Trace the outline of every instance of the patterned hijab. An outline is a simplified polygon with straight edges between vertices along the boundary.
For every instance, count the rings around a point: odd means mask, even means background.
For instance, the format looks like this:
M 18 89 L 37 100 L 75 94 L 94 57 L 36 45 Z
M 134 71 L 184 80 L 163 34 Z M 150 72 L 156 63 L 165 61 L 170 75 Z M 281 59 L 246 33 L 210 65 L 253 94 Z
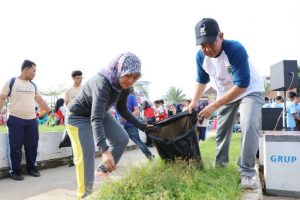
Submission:
M 109 65 L 100 72 L 100 75 L 102 75 L 109 80 L 113 88 L 119 91 L 123 89 L 119 86 L 119 79 L 123 76 L 131 74 L 137 74 L 141 77 L 141 61 L 135 54 L 128 52 L 117 56 Z

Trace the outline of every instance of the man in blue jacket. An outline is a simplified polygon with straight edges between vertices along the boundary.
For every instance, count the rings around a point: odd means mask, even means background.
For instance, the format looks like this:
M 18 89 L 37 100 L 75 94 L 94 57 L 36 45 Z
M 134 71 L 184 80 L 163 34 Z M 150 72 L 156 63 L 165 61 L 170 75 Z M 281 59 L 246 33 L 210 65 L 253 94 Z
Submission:
M 128 134 L 129 138 L 133 141 L 144 154 L 148 159 L 153 159 L 154 157 L 149 149 L 144 142 L 141 141 L 139 134 L 139 130 L 133 125 L 127 121 L 120 117 L 124 128 Z M 134 91 L 133 87 L 130 87 L 129 89 L 130 93 L 127 98 L 127 106 L 129 110 L 130 111 L 131 111 L 134 116 L 138 117 L 139 113 L 138 103 L 135 94 L 134 96 Z
M 199 114 L 201 117 L 208 118 L 217 110 L 217 122 L 218 126 L 216 140 L 217 147 L 216 164 L 218 166 L 225 167 L 228 163 L 229 146 L 232 133 L 232 129 L 238 110 L 240 111 L 240 119 L 242 134 L 241 147 L 240 156 L 238 162 L 241 181 L 241 186 L 246 189 L 256 189 L 258 186 L 254 177 L 256 173 L 254 167 L 255 165 L 256 153 L 258 149 L 258 140 L 261 108 L 264 103 L 263 93 L 264 89 L 262 77 L 257 72 L 249 60 L 248 54 L 242 44 L 236 41 L 229 40 L 225 40 L 223 32 L 220 31 L 218 23 L 214 19 L 208 18 L 204 18 L 197 23 L 195 27 L 196 41 L 196 45 L 201 47 L 196 56 L 197 68 L 197 88 L 193 99 L 189 107 L 189 111 L 195 108 L 205 89 L 210 80 L 213 79 L 217 88 L 217 100 L 204 108 Z

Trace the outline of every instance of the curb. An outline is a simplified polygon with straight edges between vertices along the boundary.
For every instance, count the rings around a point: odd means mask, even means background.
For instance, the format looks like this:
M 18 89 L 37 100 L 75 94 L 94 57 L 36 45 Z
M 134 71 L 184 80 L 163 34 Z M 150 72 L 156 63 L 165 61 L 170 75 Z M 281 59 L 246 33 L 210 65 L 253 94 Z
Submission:
M 255 177 L 258 184 L 258 188 L 254 190 L 249 190 L 251 189 L 244 190 L 244 192 L 241 198 L 241 200 L 263 200 L 263 195 L 262 186 L 259 173 L 259 164 L 257 160 L 255 167 L 256 171 L 256 175 Z
M 70 164 L 73 158 L 72 156 L 68 156 L 68 157 L 59 158 L 48 160 L 38 161 L 37 164 L 39 170 L 47 169 L 65 165 Z M 0 171 L 0 179 L 9 177 L 9 168 L 1 168 Z M 129 151 L 137 148 L 137 146 L 135 145 L 130 145 L 126 147 L 125 151 Z M 26 170 L 26 164 L 22 164 L 21 168 L 24 173 Z M 95 158 L 97 157 L 101 157 L 101 153 L 99 152 L 95 152 Z

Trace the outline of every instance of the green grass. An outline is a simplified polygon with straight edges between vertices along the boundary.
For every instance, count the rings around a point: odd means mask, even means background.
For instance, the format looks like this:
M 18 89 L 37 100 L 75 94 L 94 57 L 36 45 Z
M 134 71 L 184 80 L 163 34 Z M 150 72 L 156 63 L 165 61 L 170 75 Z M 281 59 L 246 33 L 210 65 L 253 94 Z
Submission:
M 109 181 L 101 185 L 98 191 L 97 191 L 88 199 L 115 200 L 138 200 L 142 199 L 149 200 L 167 200 L 171 199 L 178 200 L 195 200 L 199 199 L 210 200 L 231 200 L 240 199 L 242 191 L 239 185 L 239 176 L 237 170 L 237 166 L 236 162 L 239 154 L 239 146 L 240 134 L 234 134 L 231 142 L 230 157 L 230 164 L 225 168 L 214 168 L 213 164 L 215 157 L 215 138 L 211 138 L 200 145 L 201 149 L 202 158 L 204 165 L 204 169 L 200 170 L 194 165 L 181 162 L 171 163 L 166 163 L 159 159 L 153 162 L 148 162 L 141 166 L 132 168 L 127 176 L 118 181 Z
M 40 133 L 47 132 L 63 132 L 65 130 L 65 126 L 60 126 L 62 125 L 50 127 L 45 125 L 39 125 L 39 131 Z M 0 134 L 3 133 L 7 133 L 7 127 L 5 126 L 0 126 Z

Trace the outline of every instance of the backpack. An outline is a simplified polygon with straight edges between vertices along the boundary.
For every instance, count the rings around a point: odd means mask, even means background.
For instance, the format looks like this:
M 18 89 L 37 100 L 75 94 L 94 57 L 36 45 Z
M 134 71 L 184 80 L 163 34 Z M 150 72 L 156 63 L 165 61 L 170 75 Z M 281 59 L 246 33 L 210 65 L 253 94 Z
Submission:
M 8 97 L 10 97 L 12 88 L 15 82 L 16 77 L 12 77 L 9 84 L 9 90 Z M 37 88 L 35 84 L 35 83 L 30 80 L 30 81 L 33 85 L 35 89 L 35 95 L 37 92 Z

